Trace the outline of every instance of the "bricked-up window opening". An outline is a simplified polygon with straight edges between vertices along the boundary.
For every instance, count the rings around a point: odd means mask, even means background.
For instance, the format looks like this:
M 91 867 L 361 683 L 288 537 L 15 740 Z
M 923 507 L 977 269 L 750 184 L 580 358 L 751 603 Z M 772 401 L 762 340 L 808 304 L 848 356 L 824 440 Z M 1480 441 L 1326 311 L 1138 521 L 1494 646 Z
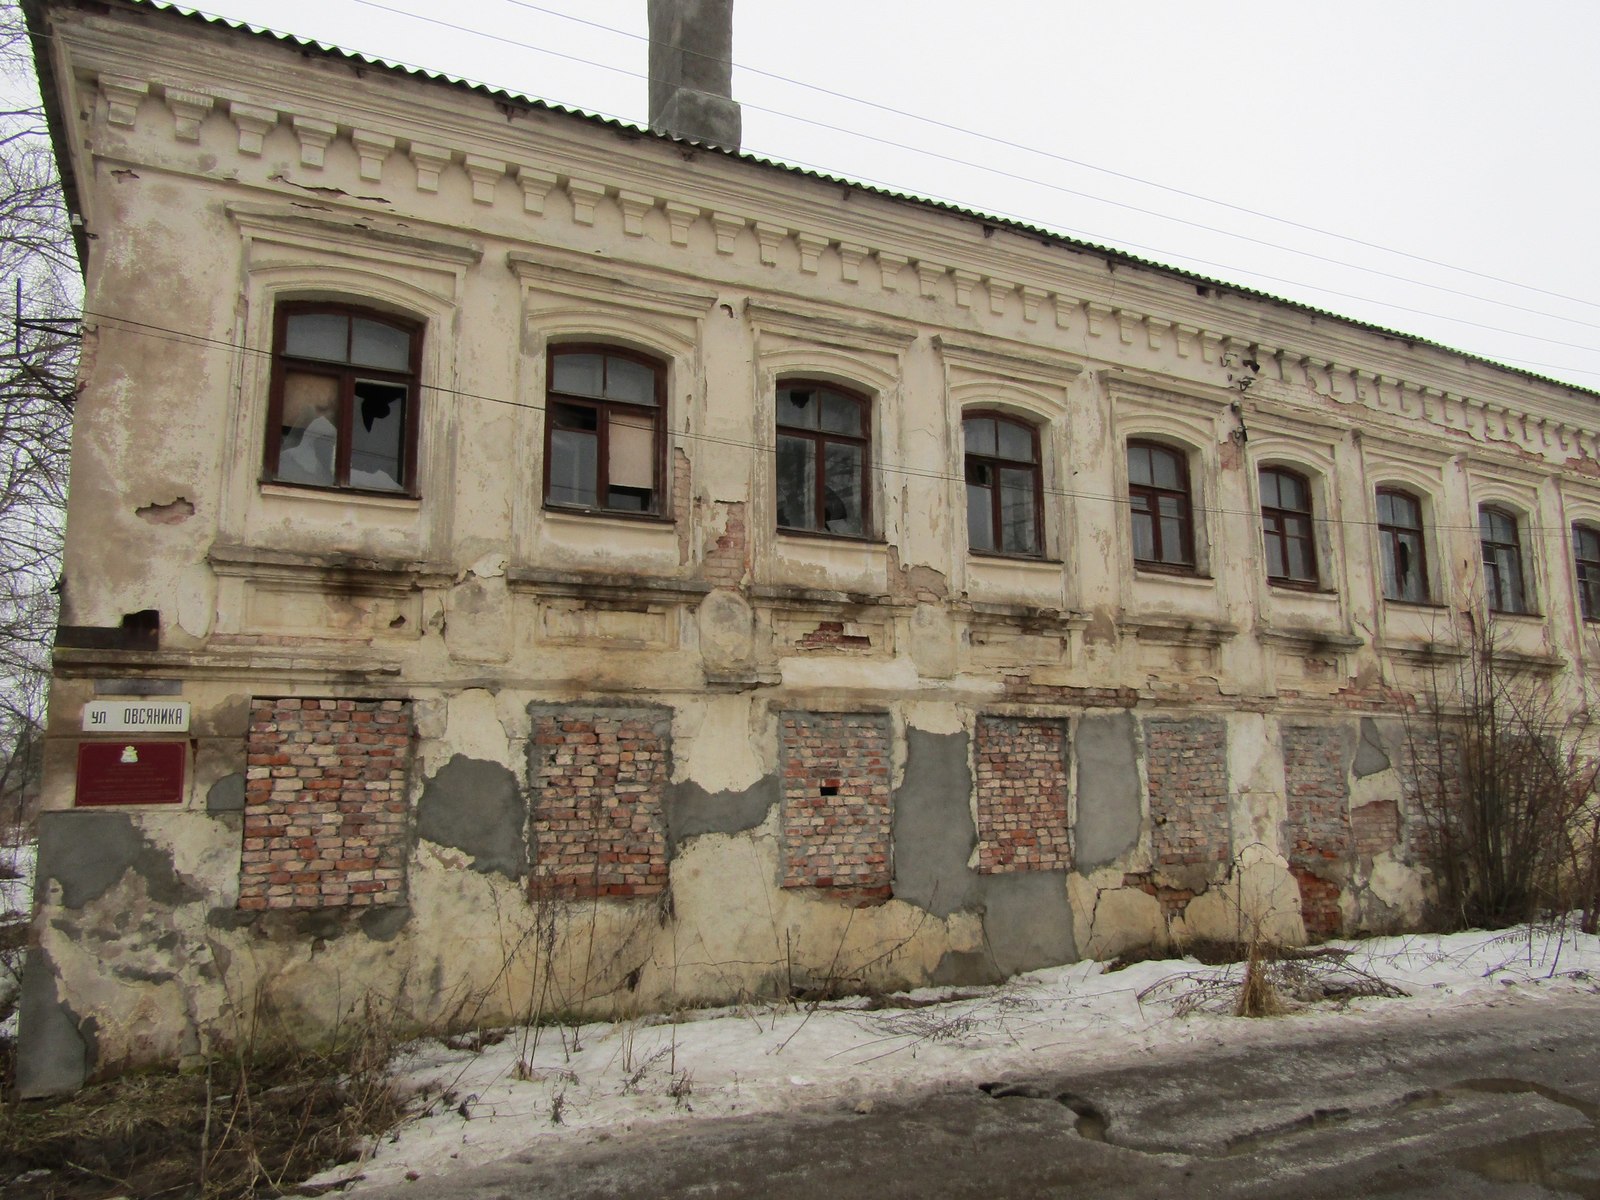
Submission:
M 659 894 L 667 885 L 668 873 L 663 801 L 670 774 L 671 711 L 662 707 L 558 707 L 532 709 L 531 777 L 533 788 L 534 871 L 529 890 L 536 899 L 624 898 Z
M 247 744 L 246 806 L 238 908 L 256 910 L 392 904 L 403 901 L 407 827 L 406 779 L 412 736 L 412 711 L 409 701 L 286 698 L 253 700 Z
M 834 888 L 853 898 L 876 899 L 889 896 L 891 796 L 890 788 L 891 724 L 887 714 L 827 713 L 784 713 L 781 719 L 784 792 L 782 811 L 783 887 Z
M 659 362 L 629 351 L 597 346 L 564 345 L 550 349 L 545 429 L 545 501 L 548 506 L 620 513 L 660 514 L 664 457 L 665 369 Z
M 1199 718 L 1185 721 L 1153 720 L 1145 722 L 1146 762 L 1154 860 L 1158 869 L 1211 868 L 1229 862 L 1232 854 L 1225 723 L 1219 719 Z
M 1309 934 L 1332 937 L 1341 931 L 1340 880 L 1352 849 L 1348 778 L 1345 766 L 1343 731 L 1336 727 L 1287 727 L 1281 730 L 1287 810 L 1283 837 L 1290 868 L 1300 888 L 1302 918 Z
M 422 329 L 417 322 L 346 305 L 284 303 L 275 310 L 273 367 L 264 473 L 269 481 L 317 487 L 415 494 L 417 405 Z
M 1039 556 L 1042 552 L 1042 479 L 1037 429 L 1026 423 L 1000 414 L 974 412 L 963 417 L 963 430 L 969 550 L 1017 556 Z
M 869 531 L 870 404 L 864 396 L 831 385 L 807 381 L 787 381 L 778 386 L 776 400 L 776 429 L 777 526 L 784 530 L 863 538 Z
M 975 781 L 978 845 L 978 870 L 982 873 L 1065 870 L 1071 867 L 1068 825 L 1068 732 L 1065 720 L 979 716 L 975 731 Z
M 1522 556 L 1517 519 L 1512 513 L 1495 507 L 1485 506 L 1480 509 L 1480 536 L 1484 566 L 1486 595 L 1490 611 L 1499 613 L 1520 614 L 1530 611 L 1524 583 Z
M 1313 530 L 1311 487 L 1305 476 L 1283 468 L 1263 468 L 1259 473 L 1262 519 L 1268 579 L 1275 584 L 1314 589 L 1319 581 Z
M 1573 527 L 1572 534 L 1577 583 L 1581 612 L 1585 620 L 1600 621 L 1600 529 L 1580 524 Z
M 1383 590 L 1385 599 L 1414 603 L 1427 603 L 1429 599 L 1422 508 L 1419 499 L 1406 491 L 1384 488 L 1376 492 Z
M 1128 443 L 1127 453 L 1134 560 L 1139 567 L 1189 573 L 1195 569 L 1192 503 L 1187 456 L 1181 451 L 1157 443 L 1135 440 Z

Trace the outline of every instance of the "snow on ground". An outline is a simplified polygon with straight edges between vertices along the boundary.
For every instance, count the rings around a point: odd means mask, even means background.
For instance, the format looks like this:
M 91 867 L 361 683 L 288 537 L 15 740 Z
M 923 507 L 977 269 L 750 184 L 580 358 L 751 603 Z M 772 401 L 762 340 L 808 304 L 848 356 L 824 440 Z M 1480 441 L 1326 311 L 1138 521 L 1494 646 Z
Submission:
M 1093 961 L 1034 972 L 993 988 L 926 989 L 901 998 L 927 1006 L 871 1009 L 860 998 L 819 1005 L 750 1006 L 570 1027 L 516 1028 L 482 1050 L 453 1049 L 431 1038 L 409 1046 L 399 1065 L 402 1086 L 418 1093 L 414 1114 L 364 1162 L 329 1170 L 316 1183 L 361 1176 L 353 1191 L 491 1162 L 552 1139 L 584 1140 L 657 1122 L 689 1121 L 819 1106 L 868 1106 L 918 1088 L 1116 1065 L 1157 1047 L 1248 1042 L 1280 1032 L 1283 1019 L 1318 1029 L 1381 1024 L 1431 1011 L 1496 1004 L 1509 987 L 1532 993 L 1580 988 L 1600 994 L 1600 937 L 1578 934 L 1570 924 L 1508 931 L 1405 936 L 1335 944 L 1352 950 L 1347 964 L 1406 990 L 1408 997 L 1317 1004 L 1275 1021 L 1252 1021 L 1205 1010 L 1180 1017 L 1183 974 L 1211 980 L 1241 967 L 1205 968 L 1191 960 L 1139 963 L 1114 972 Z

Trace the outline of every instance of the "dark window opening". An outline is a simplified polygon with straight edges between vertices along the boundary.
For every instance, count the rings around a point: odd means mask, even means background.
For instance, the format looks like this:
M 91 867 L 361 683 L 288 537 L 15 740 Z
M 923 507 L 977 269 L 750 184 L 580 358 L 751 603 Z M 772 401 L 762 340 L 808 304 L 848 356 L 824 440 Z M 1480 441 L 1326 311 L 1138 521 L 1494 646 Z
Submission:
M 1583 525 L 1574 525 L 1572 532 L 1580 606 L 1583 618 L 1592 621 L 1600 621 L 1600 529 Z
M 414 495 L 418 378 L 420 371 L 421 325 L 352 306 L 292 303 L 280 305 L 275 314 L 273 372 L 264 476 L 272 482 Z
M 656 361 L 622 350 L 585 346 L 561 346 L 550 350 L 546 416 L 545 501 L 548 506 L 623 513 L 661 513 L 664 466 L 663 424 L 665 372 Z
M 870 446 L 870 407 L 867 398 L 830 385 L 805 381 L 780 383 L 776 400 L 776 524 L 780 529 L 864 538 L 869 530 L 870 493 L 867 476 Z
M 1383 594 L 1386 599 L 1414 603 L 1428 603 L 1429 596 L 1421 502 L 1409 492 L 1393 489 L 1379 489 L 1376 494 L 1378 515 Z
M 1193 517 L 1187 455 L 1172 447 L 1145 441 L 1129 441 L 1127 452 L 1134 561 L 1140 567 L 1190 573 L 1195 569 Z
M 1308 480 L 1298 473 L 1280 468 L 1263 468 L 1259 474 L 1262 520 L 1268 580 L 1277 584 L 1314 589 L 1319 581 L 1313 532 L 1311 489 Z
M 1521 614 L 1529 611 L 1524 581 L 1519 532 L 1516 517 L 1508 511 L 1488 506 L 1480 508 L 1480 537 L 1484 564 L 1486 597 L 1491 612 Z
M 964 470 L 967 505 L 968 544 L 970 550 L 1021 557 L 1036 557 L 1042 554 L 1042 484 L 1038 432 L 1034 426 L 1000 413 L 972 413 L 963 418 Z

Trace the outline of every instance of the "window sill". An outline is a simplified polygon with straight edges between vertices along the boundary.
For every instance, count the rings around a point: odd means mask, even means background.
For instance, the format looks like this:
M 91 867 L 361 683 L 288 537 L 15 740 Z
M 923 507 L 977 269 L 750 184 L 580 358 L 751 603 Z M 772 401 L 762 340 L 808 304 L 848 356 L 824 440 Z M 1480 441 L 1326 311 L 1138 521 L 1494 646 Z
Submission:
M 1514 612 L 1498 610 L 1489 610 L 1488 615 L 1493 620 L 1507 620 L 1532 624 L 1545 622 L 1545 614 L 1536 611 L 1520 612 Z
M 1059 567 L 1063 565 L 1062 560 L 1041 555 L 1021 554 L 1008 554 L 1003 552 L 972 549 L 968 549 L 969 558 L 982 562 L 1023 566 L 1036 565 Z
M 560 522 L 586 523 L 595 521 L 620 522 L 631 526 L 640 525 L 650 525 L 670 527 L 675 523 L 673 518 L 661 514 L 592 508 L 560 506 L 546 504 L 542 510 L 546 518 Z
M 419 509 L 422 501 L 415 495 L 349 489 L 327 488 L 270 481 L 261 481 L 260 494 L 265 497 L 306 500 L 314 502 L 364 506 L 372 508 L 409 512 Z
M 1152 581 L 1170 581 L 1178 583 L 1213 585 L 1215 581 L 1211 575 L 1201 573 L 1195 568 L 1170 567 L 1143 563 L 1135 561 L 1134 566 L 1135 577 L 1143 577 Z
M 887 544 L 883 538 L 781 527 L 775 527 L 775 536 L 781 539 L 793 538 L 808 541 L 834 542 L 852 546 L 875 547 L 882 547 Z
M 1278 579 L 1273 579 L 1269 577 L 1266 582 L 1270 588 L 1289 594 L 1313 597 L 1332 597 L 1338 594 L 1336 589 L 1324 587 L 1317 583 L 1305 583 L 1294 581 Z
M 1387 606 L 1391 606 L 1404 610 L 1427 611 L 1445 611 L 1448 607 L 1445 603 L 1434 601 L 1412 601 L 1387 597 L 1383 597 L 1383 603 Z

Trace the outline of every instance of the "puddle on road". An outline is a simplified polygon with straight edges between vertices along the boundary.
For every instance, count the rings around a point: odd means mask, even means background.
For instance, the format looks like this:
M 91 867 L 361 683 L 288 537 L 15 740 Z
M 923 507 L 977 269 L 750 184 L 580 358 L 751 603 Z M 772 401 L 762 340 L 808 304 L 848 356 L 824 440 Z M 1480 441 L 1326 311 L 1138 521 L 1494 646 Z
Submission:
M 1108 1118 L 1092 1102 L 1071 1092 L 1058 1092 L 1036 1084 L 992 1082 L 979 1085 L 979 1089 L 996 1100 L 1019 1099 L 1054 1101 L 1074 1113 L 1076 1133 L 1088 1140 L 1107 1143 Z

